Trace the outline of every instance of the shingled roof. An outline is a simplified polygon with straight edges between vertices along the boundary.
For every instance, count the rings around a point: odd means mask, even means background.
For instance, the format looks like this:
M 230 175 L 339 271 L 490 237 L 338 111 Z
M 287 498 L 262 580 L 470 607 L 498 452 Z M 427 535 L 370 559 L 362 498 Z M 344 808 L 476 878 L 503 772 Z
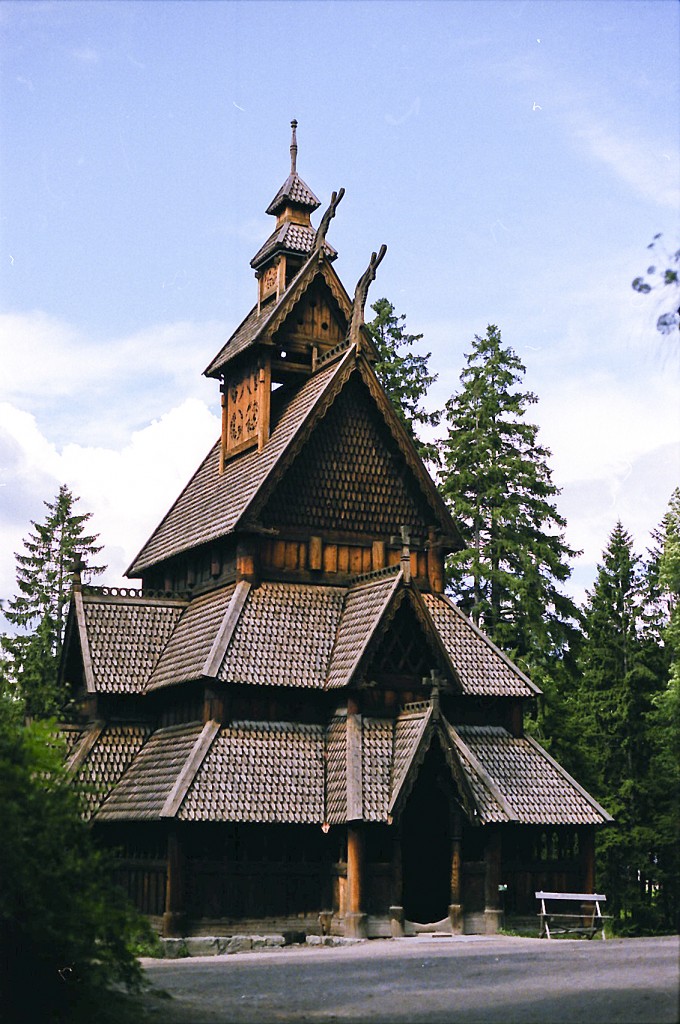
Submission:
M 343 588 L 298 584 L 264 583 L 249 593 L 217 673 L 218 678 L 226 682 L 303 687 L 324 688 L 328 665 L 345 594 Z
M 486 772 L 512 812 L 511 818 L 524 824 L 600 824 L 613 819 L 531 736 L 514 737 L 503 728 L 492 726 L 459 726 L 456 731 L 476 761 L 461 753 L 461 760 L 467 773 L 481 812 L 481 819 L 484 823 L 509 820 L 508 806 L 504 809 L 479 772 L 479 765 Z
M 322 822 L 324 818 L 324 726 L 282 722 L 254 722 L 244 721 L 223 727 L 197 773 L 178 814 L 181 820 L 206 821 L 295 822 Z
M 114 588 L 85 588 L 74 592 L 75 620 L 83 658 L 83 665 L 87 690 L 93 693 L 131 693 L 143 691 L 187 604 L 186 600 L 180 597 L 157 597 L 137 591 Z
M 251 266 L 256 268 L 270 256 L 279 251 L 285 251 L 308 256 L 313 251 L 316 232 L 314 227 L 287 222 L 275 229 L 251 261 Z M 337 251 L 327 243 L 324 243 L 324 252 L 327 258 L 331 260 L 337 258 Z
M 538 689 L 464 616 L 443 596 L 420 593 L 414 584 L 407 584 L 398 565 L 343 588 L 296 582 L 265 582 L 256 588 L 245 582 L 233 583 L 190 599 L 177 597 L 157 598 L 136 591 L 134 595 L 92 588 L 75 595 L 79 625 L 78 640 L 91 693 L 142 693 L 200 678 L 216 678 L 227 684 L 298 687 L 328 690 L 350 686 L 379 648 L 382 636 L 390 631 L 396 607 L 410 605 L 431 647 L 432 668 L 442 672 L 455 692 L 474 696 L 531 697 Z
M 267 208 L 266 213 L 272 215 L 277 215 L 282 208 L 288 203 L 305 208 L 312 212 L 318 208 L 320 204 L 319 200 L 308 186 L 295 171 L 292 171 L 284 182 Z
M 400 572 L 357 584 L 347 592 L 342 613 L 336 628 L 335 642 L 327 674 L 327 684 L 330 689 L 347 684 L 358 664 L 384 613 L 397 589 L 403 582 L 403 576 Z
M 434 594 L 422 594 L 423 599 L 459 678 L 464 693 L 472 695 L 534 697 L 542 691 L 497 648 L 483 632 L 462 613 L 446 595 Z
M 191 723 L 162 728 L 153 733 L 118 784 L 99 809 L 96 816 L 98 820 L 156 820 L 160 818 L 167 800 L 170 796 L 195 745 L 203 730 L 202 723 Z
M 227 535 L 242 527 L 264 507 L 274 488 L 309 438 L 316 425 L 333 405 L 354 373 L 361 378 L 378 406 L 386 424 L 412 472 L 421 502 L 429 506 L 433 522 L 447 539 L 458 535 L 449 511 L 419 459 L 412 443 L 379 385 L 370 366 L 351 348 L 339 360 L 321 368 L 294 393 L 282 388 L 272 394 L 272 434 L 262 450 L 252 449 L 227 462 L 223 473 L 219 474 L 219 442 L 214 447 L 127 571 L 127 575 L 135 576 L 154 565 L 189 549 Z
M 252 449 L 227 463 L 223 473 L 219 473 L 219 442 L 217 442 L 127 571 L 127 575 L 134 576 L 157 563 L 191 548 L 231 533 L 245 516 L 251 503 L 284 459 L 292 457 L 304 429 L 315 414 L 321 415 L 353 368 L 353 353 L 349 352 L 342 360 L 321 370 L 294 393 L 280 389 L 272 394 L 272 412 L 273 428 L 270 438 L 262 450 Z
M 210 667 L 208 659 L 235 590 L 236 584 L 196 597 L 189 604 L 166 645 L 153 673 L 149 679 L 147 689 L 151 690 L 174 683 L 195 679 L 208 674 Z
M 81 735 L 82 750 L 74 749 L 69 760 L 69 767 L 84 801 L 86 817 L 90 817 L 111 792 L 139 753 L 152 731 L 148 725 L 132 724 L 111 724 L 105 727 L 95 724 Z
M 159 729 L 150 736 L 147 726 L 115 725 L 101 731 L 78 770 L 78 777 L 85 785 L 89 809 L 100 820 L 155 820 L 165 817 L 202 821 L 341 823 L 347 820 L 350 746 L 346 714 L 337 714 L 327 726 L 294 722 L 236 721 L 226 725 L 193 723 Z M 531 737 L 515 737 L 499 726 L 451 726 L 431 702 L 407 709 L 394 719 L 355 715 L 361 747 L 360 814 L 364 821 L 387 822 L 401 812 L 433 737 L 441 743 L 464 806 L 472 799 L 472 815 L 480 824 L 507 823 L 555 825 L 594 825 L 613 820 Z

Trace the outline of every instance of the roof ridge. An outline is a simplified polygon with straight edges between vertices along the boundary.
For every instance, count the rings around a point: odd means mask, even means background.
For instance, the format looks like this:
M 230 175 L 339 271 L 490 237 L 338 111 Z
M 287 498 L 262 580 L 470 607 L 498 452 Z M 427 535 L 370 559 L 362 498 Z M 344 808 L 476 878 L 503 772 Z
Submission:
M 509 821 L 519 821 L 520 817 L 509 802 L 503 795 L 495 782 L 474 753 L 464 741 L 453 725 L 441 716 L 445 724 L 446 732 L 457 749 L 459 755 L 463 756 L 468 762 L 473 771 L 487 788 Z
M 359 584 L 369 582 L 393 575 L 397 574 L 401 571 L 401 567 L 400 563 L 395 563 L 394 565 L 388 566 L 351 577 L 348 582 L 349 587 Z
M 159 818 L 175 817 L 212 744 L 221 727 L 219 721 L 211 720 L 206 722 L 194 744 L 161 808 Z
M 353 650 L 352 655 L 348 658 L 349 667 L 345 674 L 345 686 L 351 680 L 376 634 L 378 628 L 382 622 L 399 588 L 401 572 L 391 582 L 390 589 L 386 596 L 381 599 L 380 606 L 372 612 L 370 628 L 365 631 L 359 648 Z M 333 673 L 343 629 L 343 625 L 348 609 L 348 601 L 353 597 L 357 597 L 357 590 L 347 589 L 344 596 L 342 610 L 337 624 L 335 638 L 329 658 L 325 680 L 325 688 L 329 689 L 329 681 Z
M 203 676 L 216 677 L 234 633 L 252 586 L 248 581 L 242 580 L 237 583 L 227 606 L 225 613 L 203 667 Z
M 434 595 L 442 599 L 452 609 L 494 653 L 500 656 L 505 663 L 530 689 L 535 695 L 541 695 L 543 691 L 495 644 L 486 633 L 477 626 L 458 606 L 446 593 Z
M 191 594 L 187 591 L 170 591 L 129 587 L 107 586 L 98 586 L 83 584 L 80 591 L 85 595 L 92 596 L 115 597 L 129 598 L 141 600 L 167 600 L 171 601 L 178 600 L 186 601 L 190 600 Z
M 605 821 L 611 822 L 615 820 L 603 806 L 598 803 L 550 754 L 543 746 L 530 735 L 526 734 L 520 739 L 525 740 L 539 752 L 558 772 L 564 778 L 590 803 L 593 808 L 603 815 Z

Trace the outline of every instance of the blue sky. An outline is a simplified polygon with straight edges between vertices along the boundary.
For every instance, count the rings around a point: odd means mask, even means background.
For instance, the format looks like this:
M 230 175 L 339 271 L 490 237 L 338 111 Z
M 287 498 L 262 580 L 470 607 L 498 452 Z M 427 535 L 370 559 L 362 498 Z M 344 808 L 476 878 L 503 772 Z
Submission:
M 422 341 L 438 377 L 430 403 L 440 407 L 454 390 L 473 336 L 493 322 L 527 365 L 526 383 L 540 398 L 530 412 L 548 448 L 571 544 L 584 550 L 574 569 L 573 591 L 580 599 L 618 517 L 643 552 L 680 478 L 679 345 L 656 334 L 659 297 L 637 297 L 629 283 L 650 263 L 646 246 L 658 231 L 671 251 L 680 244 L 678 191 L 679 7 L 672 1 L 436 2 L 29 2 L 5 2 L 0 8 L 1 107 L 0 112 L 0 598 L 14 592 L 14 552 L 61 482 L 70 484 L 106 546 L 109 582 L 114 585 L 217 435 L 218 393 L 200 373 L 256 299 L 250 260 L 272 228 L 265 209 L 287 174 L 291 117 L 298 118 L 298 171 L 325 204 L 333 188 L 347 190 L 328 237 L 340 254 L 336 267 L 351 294 L 372 250 L 389 245 L 370 299 L 386 294 Z

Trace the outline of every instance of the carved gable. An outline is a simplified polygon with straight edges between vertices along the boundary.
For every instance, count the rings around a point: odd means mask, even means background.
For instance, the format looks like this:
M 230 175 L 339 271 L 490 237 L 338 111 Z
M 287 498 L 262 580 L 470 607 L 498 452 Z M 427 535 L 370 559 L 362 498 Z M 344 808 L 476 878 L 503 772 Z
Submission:
M 265 506 L 261 518 L 267 526 L 306 528 L 366 535 L 389 540 L 405 523 L 414 534 L 426 536 L 433 517 L 426 500 L 363 382 L 356 375 L 350 380 L 317 427 Z
M 347 320 L 321 274 L 316 279 L 293 308 L 274 335 L 274 349 L 272 358 L 273 380 L 286 379 L 286 368 L 309 374 L 314 370 L 316 359 L 344 340 L 347 332 Z
M 440 658 L 429 641 L 421 624 L 418 620 L 410 601 L 403 600 L 369 660 L 364 675 L 367 680 L 386 681 L 393 685 L 396 680 L 420 685 L 424 677 L 428 677 L 433 669 L 441 672 Z

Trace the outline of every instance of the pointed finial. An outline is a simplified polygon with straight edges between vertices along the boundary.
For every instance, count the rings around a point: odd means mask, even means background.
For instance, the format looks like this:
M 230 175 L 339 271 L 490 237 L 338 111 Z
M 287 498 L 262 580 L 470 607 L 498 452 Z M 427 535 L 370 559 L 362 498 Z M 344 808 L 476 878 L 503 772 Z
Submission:
M 375 280 L 377 268 L 384 257 L 388 247 L 383 244 L 377 254 L 373 252 L 367 269 L 357 283 L 354 297 L 348 334 L 349 340 L 359 351 L 361 342 L 361 328 L 365 323 L 364 314 L 367 295 L 370 284 Z
M 296 130 L 298 123 L 295 119 L 291 121 L 292 134 L 290 147 L 291 163 L 291 174 L 295 174 L 296 172 L 297 149 Z
M 74 588 L 79 588 L 82 583 L 82 573 L 87 567 L 81 552 L 75 551 L 69 567 L 72 575 L 72 581 Z

